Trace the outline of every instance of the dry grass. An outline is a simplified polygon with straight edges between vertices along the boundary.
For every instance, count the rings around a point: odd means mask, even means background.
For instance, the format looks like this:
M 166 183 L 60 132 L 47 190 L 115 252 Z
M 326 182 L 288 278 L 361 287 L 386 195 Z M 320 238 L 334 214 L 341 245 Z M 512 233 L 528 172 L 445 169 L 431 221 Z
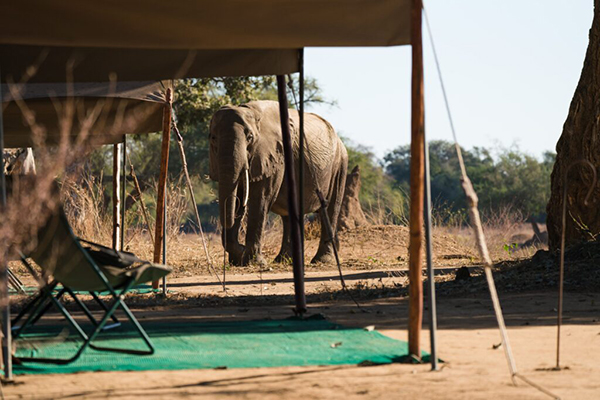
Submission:
M 375 224 L 339 233 L 340 253 L 344 269 L 360 270 L 371 269 L 399 270 L 407 267 L 408 228 L 404 226 L 381 224 Z M 112 217 L 112 207 L 101 182 L 103 177 L 95 178 L 83 173 L 77 179 L 73 173 L 62 180 L 62 196 L 68 216 L 77 234 L 94 241 L 110 244 Z M 174 267 L 176 276 L 188 276 L 211 273 L 199 234 L 183 233 L 181 228 L 192 215 L 185 186 L 180 179 L 168 184 L 167 262 Z M 433 210 L 434 258 L 437 267 L 449 267 L 476 264 L 478 260 L 471 228 L 466 224 L 463 213 L 452 213 L 451 209 L 442 205 Z M 485 217 L 485 231 L 493 261 L 517 260 L 532 256 L 538 247 L 523 248 L 513 245 L 531 237 L 533 232 L 520 213 L 510 208 L 505 208 L 495 213 L 488 213 Z M 152 259 L 153 253 L 152 242 L 142 218 L 140 207 L 135 206 L 128 209 L 125 242 L 125 249 L 136 253 L 143 258 Z M 274 216 L 267 222 L 263 245 L 263 253 L 268 260 L 272 260 L 278 253 L 281 245 L 282 225 L 280 217 Z M 307 262 L 316 253 L 321 231 L 319 218 L 311 218 L 306 224 L 306 256 Z M 220 227 L 215 232 L 206 235 L 210 254 L 215 266 L 222 272 L 224 258 L 220 238 Z M 225 265 L 226 273 L 244 273 L 255 271 L 256 267 L 239 268 Z M 271 264 L 267 269 L 284 271 L 291 270 L 290 264 Z M 324 270 L 335 269 L 334 265 L 307 266 L 307 270 Z M 371 214 L 371 220 L 387 220 L 384 212 Z M 155 183 L 143 196 L 147 198 L 155 197 L 156 187 Z M 150 213 L 153 217 L 155 212 L 150 203 Z

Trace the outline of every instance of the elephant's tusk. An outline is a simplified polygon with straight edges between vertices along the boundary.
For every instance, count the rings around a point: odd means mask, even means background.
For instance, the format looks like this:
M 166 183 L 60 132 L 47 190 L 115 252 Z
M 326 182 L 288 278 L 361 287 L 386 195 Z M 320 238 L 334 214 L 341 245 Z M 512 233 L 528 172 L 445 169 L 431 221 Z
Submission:
M 246 207 L 248 202 L 249 196 L 249 174 L 248 169 L 245 169 L 245 191 L 244 196 L 243 207 Z

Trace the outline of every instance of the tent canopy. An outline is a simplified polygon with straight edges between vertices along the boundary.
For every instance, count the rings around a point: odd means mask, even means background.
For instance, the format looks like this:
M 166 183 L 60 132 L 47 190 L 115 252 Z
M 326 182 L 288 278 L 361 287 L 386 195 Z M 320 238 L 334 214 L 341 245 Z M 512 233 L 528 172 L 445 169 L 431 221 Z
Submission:
M 3 81 L 19 81 L 29 66 L 39 67 L 28 82 L 65 82 L 68 68 L 73 80 L 83 82 L 106 81 L 113 72 L 118 80 L 157 80 L 189 77 L 281 75 L 298 71 L 298 49 L 311 46 L 385 46 L 410 44 L 410 0 L 175 0 L 167 4 L 161 0 L 100 0 L 89 3 L 73 0 L 34 0 L 25 2 L 12 1 L 2 5 L 5 17 L 0 25 L 0 76 Z
M 70 140 L 75 140 L 84 132 L 89 132 L 89 140 L 95 145 L 117 143 L 122 142 L 124 134 L 139 134 L 157 132 L 162 129 L 162 111 L 166 102 L 165 91 L 171 82 L 119 82 L 112 83 L 76 83 L 71 85 L 64 83 L 24 84 L 1 85 L 5 140 L 5 147 L 30 147 L 41 143 L 48 144 L 57 144 L 63 134 L 61 129 L 66 129 Z M 33 132 L 26 120 L 23 107 L 27 110 L 32 111 L 36 121 L 44 131 L 44 138 L 37 144 Z M 71 120 L 73 126 L 67 127 L 61 123 L 69 120 L 62 116 L 68 102 L 74 105 L 74 116 Z
M 121 81 L 147 81 L 188 77 L 199 78 L 221 76 L 242 76 L 283 75 L 298 71 L 298 50 L 292 49 L 187 50 L 159 49 L 130 49 L 116 48 L 66 47 L 0 44 L 0 69 L 2 82 L 22 82 L 24 78 L 28 82 L 66 82 L 68 77 L 76 82 L 105 82 L 112 78 Z
M 178 0 L 167 3 L 163 0 L 100 0 L 92 2 L 82 2 L 78 0 L 33 0 L 25 2 L 13 1 L 3 4 L 4 17 L 0 29 L 0 44 L 11 44 L 54 46 L 156 49 L 285 49 L 315 46 L 381 46 L 410 44 L 410 20 L 411 0 Z

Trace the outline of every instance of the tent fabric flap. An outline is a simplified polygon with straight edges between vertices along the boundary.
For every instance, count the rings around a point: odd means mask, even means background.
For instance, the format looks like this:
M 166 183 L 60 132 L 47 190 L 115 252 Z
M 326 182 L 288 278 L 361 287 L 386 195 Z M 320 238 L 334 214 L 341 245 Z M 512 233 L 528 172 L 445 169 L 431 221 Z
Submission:
M 71 142 L 84 139 L 92 145 L 112 144 L 122 142 L 124 134 L 142 134 L 161 131 L 162 127 L 162 112 L 165 105 L 165 89 L 170 86 L 170 82 L 150 82 L 80 83 L 70 84 L 62 83 L 48 84 L 2 85 L 3 103 L 2 101 L 5 139 L 5 148 L 33 147 L 59 143 L 63 136 L 67 136 Z M 39 129 L 33 129 L 32 123 L 36 124 Z
M 24 45 L 0 45 L 0 67 L 2 82 L 12 81 L 43 82 L 66 82 L 68 77 L 76 82 L 106 82 L 112 79 L 119 81 L 135 81 L 173 79 L 189 77 L 198 78 L 237 76 L 283 75 L 298 72 L 298 49 L 274 49 L 196 50 L 99 48 L 83 47 L 63 47 Z

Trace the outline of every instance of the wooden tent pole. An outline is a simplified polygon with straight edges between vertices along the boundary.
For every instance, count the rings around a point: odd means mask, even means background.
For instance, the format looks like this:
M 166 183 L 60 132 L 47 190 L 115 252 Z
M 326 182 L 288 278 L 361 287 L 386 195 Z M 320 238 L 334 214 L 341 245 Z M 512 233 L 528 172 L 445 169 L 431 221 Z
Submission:
M 8 265 L 0 265 L 0 307 L 1 313 L 2 335 L 0 339 L 2 343 L 1 349 L 4 374 L 4 379 L 9 381 L 13 379 L 12 364 L 12 338 L 10 310 L 10 303 L 8 281 Z M 4 139 L 3 110 L 0 106 L 0 152 L 2 173 L 0 175 L 0 207 L 5 208 L 7 203 L 6 188 L 6 183 L 4 171 Z M 0 100 L 2 98 L 1 84 L 0 86 Z M 0 72 L 0 83 L 1 81 L 1 70 Z
M 120 250 L 124 250 L 125 244 L 126 225 L 127 189 L 126 159 L 127 157 L 127 147 L 126 134 L 123 137 L 122 149 L 121 168 L 120 176 L 121 174 L 121 218 L 120 241 Z
M 120 177 L 121 173 L 121 155 L 122 143 L 113 144 L 113 178 L 112 205 L 113 219 L 112 242 L 112 247 L 116 250 L 121 250 L 120 246 L 121 242 L 121 212 L 120 205 L 121 201 L 120 197 L 121 183 Z
M 278 74 L 277 79 L 278 95 L 282 133 L 284 155 L 285 173 L 285 180 L 287 189 L 288 213 L 290 220 L 290 224 L 294 281 L 296 310 L 294 311 L 298 314 L 302 314 L 306 312 L 306 300 L 304 288 L 304 269 L 302 255 L 301 231 L 299 218 L 298 199 L 296 192 L 296 178 L 294 170 L 294 163 L 290 128 L 285 76 Z
M 305 230 L 304 221 L 305 217 L 304 202 L 304 183 L 305 179 L 304 175 L 305 143 L 304 118 L 304 91 L 305 87 L 304 76 L 304 47 L 299 52 L 299 102 L 298 106 L 299 118 L 299 165 L 298 163 L 299 170 L 298 174 L 299 180 L 299 216 L 301 231 L 301 235 L 303 266 L 304 264 Z
M 171 88 L 167 88 L 166 95 L 166 103 L 163 112 L 163 129 L 159 180 L 157 190 L 156 215 L 154 250 L 154 254 L 153 263 L 161 263 L 161 251 L 163 238 L 163 226 L 165 223 L 165 198 L 169 156 L 172 104 L 172 92 Z M 154 281 L 152 285 L 154 289 L 158 289 L 159 285 L 159 281 Z
M 423 223 L 424 187 L 424 107 L 423 84 L 423 62 L 421 21 L 422 17 L 422 0 L 413 0 L 411 14 L 412 71 L 411 104 L 411 157 L 410 180 L 410 226 L 409 255 L 409 354 L 420 359 L 420 336 L 422 324 L 423 296 L 422 275 L 422 245 Z

